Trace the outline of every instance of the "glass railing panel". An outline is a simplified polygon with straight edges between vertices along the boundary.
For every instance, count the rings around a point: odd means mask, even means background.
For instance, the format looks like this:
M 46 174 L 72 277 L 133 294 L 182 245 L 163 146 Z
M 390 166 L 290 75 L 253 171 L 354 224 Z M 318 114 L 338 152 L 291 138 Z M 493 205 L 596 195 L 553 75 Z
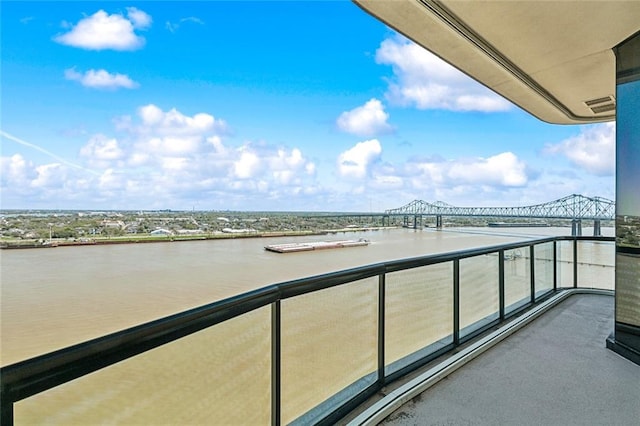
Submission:
M 385 374 L 390 374 L 453 341 L 453 262 L 447 262 L 438 264 L 405 270 L 386 274 L 385 309 Z
M 511 250 L 506 250 L 504 254 L 505 302 L 505 313 L 509 313 L 520 307 L 525 305 L 531 301 L 531 278 L 529 254 L 529 246 Z
M 548 243 L 538 244 L 534 246 L 534 259 L 535 294 L 536 298 L 552 290 L 554 286 L 554 253 L 553 255 L 554 245 L 553 241 Z
M 49 424 L 72 425 L 114 424 L 144 425 L 161 424 L 269 424 L 271 415 L 271 308 L 264 307 L 185 337 L 16 403 L 15 408 L 15 424 Z
M 557 246 L 557 287 L 573 287 L 574 280 L 573 257 L 573 241 L 564 241 L 560 240 L 556 242 Z
M 615 243 L 604 241 L 578 241 L 578 287 L 608 289 L 614 290 L 615 278 Z
M 476 256 L 460 260 L 460 301 L 459 310 L 460 338 L 480 328 L 490 321 L 499 317 L 499 280 L 498 253 Z
M 295 420 L 301 424 L 313 423 L 324 414 L 335 410 L 336 406 L 331 405 L 330 397 L 341 392 L 341 398 L 335 404 L 343 403 L 350 395 L 354 395 L 375 382 L 377 367 L 377 323 L 378 301 L 378 276 L 283 300 L 281 306 L 281 353 L 282 377 L 281 381 L 282 423 L 287 424 Z

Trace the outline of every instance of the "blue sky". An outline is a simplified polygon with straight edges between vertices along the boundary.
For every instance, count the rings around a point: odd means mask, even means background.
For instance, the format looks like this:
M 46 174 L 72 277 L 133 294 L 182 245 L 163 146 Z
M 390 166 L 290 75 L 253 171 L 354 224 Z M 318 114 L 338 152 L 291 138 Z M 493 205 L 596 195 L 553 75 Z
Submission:
M 1 2 L 1 200 L 3 209 L 129 209 L 331 211 L 378 211 L 398 207 L 418 198 L 464 206 L 526 205 L 545 202 L 574 193 L 614 199 L 614 125 L 564 126 L 544 124 L 466 77 L 346 1 L 268 2 Z

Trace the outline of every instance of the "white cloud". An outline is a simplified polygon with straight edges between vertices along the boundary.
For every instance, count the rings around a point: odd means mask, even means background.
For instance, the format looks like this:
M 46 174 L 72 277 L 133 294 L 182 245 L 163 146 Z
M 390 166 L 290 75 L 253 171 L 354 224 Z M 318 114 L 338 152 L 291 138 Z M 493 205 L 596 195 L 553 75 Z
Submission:
M 457 111 L 481 111 L 488 112 L 510 110 L 510 103 L 498 95 L 481 85 L 418 45 L 400 36 L 384 39 L 376 53 L 376 61 L 381 64 L 391 65 L 395 75 L 389 80 L 389 86 L 386 95 L 391 103 L 404 106 L 414 106 L 419 109 L 441 109 Z
M 453 200 L 460 199 L 473 200 L 478 205 L 487 205 L 483 195 L 491 194 L 495 197 L 515 189 L 521 191 L 529 185 L 536 174 L 529 169 L 526 163 L 509 151 L 485 158 L 459 158 L 447 160 L 437 157 L 411 160 L 395 165 L 383 162 L 373 145 L 368 148 L 361 146 L 348 151 L 357 160 L 345 161 L 341 174 L 348 177 L 367 178 L 363 185 L 361 181 L 349 191 L 353 194 L 371 193 L 379 197 L 383 194 L 392 199 L 400 199 L 403 195 L 409 199 L 420 198 L 433 201 L 438 199 Z M 372 157 L 377 161 L 371 162 Z
M 245 179 L 254 178 L 257 174 L 260 169 L 261 163 L 260 159 L 255 152 L 252 152 L 247 149 L 247 147 L 243 147 L 239 150 L 241 155 L 234 161 L 233 172 L 234 170 L 234 176 L 240 179 Z
M 130 79 L 127 75 L 116 73 L 112 74 L 103 69 L 97 70 L 92 69 L 84 73 L 77 72 L 74 67 L 69 69 L 65 70 L 65 78 L 68 80 L 80 82 L 83 86 L 92 88 L 113 90 L 121 88 L 133 89 L 139 87 L 138 83 Z
M 2 183 L 1 186 L 3 190 L 7 187 L 13 186 L 24 187 L 29 185 L 29 183 L 35 176 L 33 165 L 25 160 L 23 156 L 19 154 L 15 154 L 9 157 L 1 157 L 0 168 L 0 179 Z
M 337 125 L 340 130 L 359 136 L 371 136 L 382 133 L 389 132 L 392 128 L 387 122 L 389 116 L 384 110 L 382 103 L 375 98 L 370 100 L 363 105 L 352 110 L 343 112 L 337 119 Z
M 278 183 L 284 185 L 301 184 L 301 176 L 315 176 L 315 164 L 306 160 L 301 151 L 296 147 L 289 152 L 281 147 L 274 156 L 268 157 L 268 165 L 274 179 Z
M 232 202 L 246 202 L 252 198 L 267 199 L 274 203 L 272 207 L 286 208 L 293 196 L 310 196 L 319 191 L 316 181 L 316 167 L 300 149 L 246 141 L 234 147 L 223 142 L 227 129 L 226 123 L 208 113 L 184 114 L 176 109 L 164 110 L 150 103 L 138 109 L 137 114 L 116 120 L 117 136 L 97 134 L 88 139 L 79 152 L 79 159 L 96 170 L 89 174 L 82 168 L 74 169 L 66 165 L 35 165 L 25 162 L 22 157 L 2 158 L 3 188 L 10 188 L 10 197 L 21 198 L 25 188 L 31 191 L 33 200 L 51 200 L 54 193 L 59 200 L 81 199 L 104 203 L 112 208 L 137 206 L 141 208 L 166 207 L 203 200 L 218 208 L 233 207 Z
M 390 190 L 399 189 L 404 186 L 404 181 L 401 176 L 387 175 L 375 175 L 372 180 L 370 184 L 371 187 L 380 190 Z
M 454 187 L 462 185 L 487 186 L 498 188 L 515 187 L 523 187 L 528 183 L 529 177 L 526 163 L 510 152 L 505 152 L 486 158 L 466 159 L 462 158 L 448 161 L 440 160 L 416 160 L 407 164 L 407 171 L 414 185 L 419 188 L 425 188 L 430 186 L 443 187 Z
M 315 164 L 310 162 L 311 163 L 307 163 L 304 168 L 305 168 L 305 172 L 309 175 L 314 175 L 316 172 L 316 168 Z
M 544 152 L 551 154 L 561 154 L 568 158 L 570 162 L 592 174 L 598 176 L 610 176 L 614 175 L 615 169 L 615 123 L 606 123 L 586 127 L 578 135 L 567 139 L 557 144 L 550 144 L 546 146 Z
M 88 17 L 82 19 L 66 33 L 54 37 L 54 41 L 63 44 L 89 50 L 100 50 L 109 49 L 122 51 L 140 49 L 145 43 L 145 38 L 134 33 L 136 29 L 147 29 L 152 23 L 151 17 L 144 12 L 135 8 L 127 8 L 128 14 L 126 19 L 122 14 L 107 14 L 104 10 L 100 10 Z
M 201 135 L 204 133 L 212 132 L 217 133 L 226 131 L 227 124 L 222 120 L 216 119 L 212 115 L 205 113 L 197 113 L 192 118 L 181 113 L 174 108 L 165 112 L 155 105 L 150 104 L 139 108 L 138 114 L 142 121 L 142 125 L 137 127 L 138 132 L 146 134 L 150 133 L 162 135 Z
M 188 22 L 190 22 L 195 23 L 200 25 L 204 25 L 204 22 L 200 19 L 196 17 L 191 16 L 191 17 L 182 18 L 177 22 L 173 22 L 167 21 L 165 25 L 166 29 L 173 33 L 177 31 L 183 23 Z
M 366 177 L 370 167 L 373 162 L 380 157 L 382 150 L 380 142 L 376 139 L 370 140 L 358 143 L 353 147 L 339 155 L 337 163 L 339 176 L 350 178 L 361 179 Z
M 102 168 L 106 168 L 110 164 L 115 161 L 121 160 L 124 156 L 124 152 L 115 138 L 107 138 L 106 136 L 98 134 L 91 137 L 87 143 L 80 150 L 80 156 L 85 158 L 88 163 L 91 167 Z
M 481 158 L 467 161 L 460 161 L 452 164 L 448 171 L 448 177 L 454 182 L 463 182 L 467 184 L 477 183 L 497 186 L 514 187 L 524 186 L 528 180 L 525 163 L 518 159 L 516 155 L 510 152 L 505 152 L 485 159 Z
M 67 171 L 63 164 L 56 163 L 50 164 L 40 165 L 35 168 L 37 174 L 36 178 L 31 181 L 31 186 L 37 189 L 56 187 L 64 186 Z
M 446 159 L 438 157 L 426 158 L 414 158 L 396 165 L 380 162 L 370 169 L 370 178 L 366 181 L 367 190 L 363 191 L 374 197 L 385 201 L 384 208 L 396 208 L 414 199 L 421 199 L 432 202 L 442 200 L 454 205 L 465 206 L 497 206 L 506 205 L 504 200 L 515 200 L 526 199 L 529 194 L 538 201 L 546 199 L 538 197 L 540 176 L 515 154 L 509 151 L 484 158 L 460 158 Z M 352 189 L 363 193 L 362 187 Z
M 1 157 L 0 165 L 1 186 L 4 200 L 5 194 L 17 193 L 23 197 L 30 197 L 34 194 L 44 193 L 53 189 L 65 187 L 67 176 L 75 170 L 62 163 L 53 163 L 37 165 L 30 161 L 25 160 L 20 154 L 15 154 L 10 157 Z
M 152 19 L 150 15 L 134 7 L 126 8 L 128 17 L 131 22 L 136 29 L 146 29 L 150 27 L 152 23 Z
M 206 113 L 197 113 L 192 116 L 186 115 L 174 108 L 165 112 L 156 105 L 148 104 L 137 109 L 137 118 L 129 116 L 118 117 L 115 121 L 116 129 L 125 132 L 129 137 L 132 148 L 126 160 L 130 166 L 161 165 L 174 169 L 175 163 L 162 161 L 162 157 L 188 158 L 203 155 L 216 155 L 221 158 L 227 153 L 220 137 L 227 133 L 227 125 L 225 121 Z
M 97 185 L 97 189 L 103 191 L 111 191 L 115 190 L 117 191 L 125 188 L 126 182 L 123 175 L 119 174 L 113 169 L 106 169 L 98 179 L 96 183 Z
M 39 145 L 29 142 L 15 136 L 4 131 L 0 129 L 0 136 L 21 145 L 40 152 L 47 156 L 52 158 L 65 165 L 91 173 L 97 173 L 92 170 L 84 168 L 80 165 L 73 163 L 53 153 Z
M 287 210 L 304 198 L 315 196 L 322 191 L 311 171 L 315 170 L 314 164 L 298 154 L 295 150 L 261 144 L 258 148 L 247 142 L 236 149 L 225 149 L 225 153 L 203 152 L 194 155 L 170 156 L 157 153 L 143 153 L 139 152 L 141 141 L 122 144 L 123 157 L 117 160 L 100 162 L 84 157 L 96 167 L 101 166 L 100 173 L 90 174 L 60 163 L 34 164 L 17 155 L 0 158 L 0 182 L 3 204 L 8 208 L 24 208 L 27 201 L 29 207 L 66 206 L 73 208 L 166 208 L 198 205 L 209 208 L 247 208 L 249 202 L 254 206 L 269 204 L 270 209 Z M 86 146 L 85 153 L 95 153 L 112 144 L 113 139 L 105 139 L 100 147 L 95 144 Z M 141 155 L 145 159 L 134 164 L 132 158 Z
M 187 170 L 190 165 L 189 159 L 184 157 L 166 157 L 162 159 L 162 167 L 163 171 L 168 172 L 178 172 Z

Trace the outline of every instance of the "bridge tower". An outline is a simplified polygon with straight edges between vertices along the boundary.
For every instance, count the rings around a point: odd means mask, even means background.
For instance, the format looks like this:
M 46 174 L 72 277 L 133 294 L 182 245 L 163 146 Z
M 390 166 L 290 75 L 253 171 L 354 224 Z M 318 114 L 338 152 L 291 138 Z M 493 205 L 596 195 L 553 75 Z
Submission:
M 414 230 L 422 227 L 423 225 L 423 216 L 415 213 L 413 223 L 413 228 Z
M 593 235 L 596 236 L 600 236 L 602 235 L 601 230 L 601 220 L 594 220 Z
M 582 220 L 580 219 L 572 219 L 572 236 L 582 236 Z

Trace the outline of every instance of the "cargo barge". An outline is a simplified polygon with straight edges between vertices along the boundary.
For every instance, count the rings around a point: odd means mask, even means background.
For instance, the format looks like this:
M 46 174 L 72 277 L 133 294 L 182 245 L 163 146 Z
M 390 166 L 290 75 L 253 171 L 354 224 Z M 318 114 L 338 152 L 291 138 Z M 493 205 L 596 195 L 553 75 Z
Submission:
M 504 227 L 508 228 L 515 227 L 550 227 L 550 225 L 546 223 L 529 223 L 525 222 L 521 223 L 496 222 L 495 222 L 491 222 L 486 225 L 489 227 Z
M 309 251 L 329 249 L 366 246 L 370 244 L 370 241 L 363 239 L 357 240 L 326 241 L 317 242 L 295 243 L 288 243 L 268 245 L 263 248 L 268 251 L 279 253 L 285 253 Z

